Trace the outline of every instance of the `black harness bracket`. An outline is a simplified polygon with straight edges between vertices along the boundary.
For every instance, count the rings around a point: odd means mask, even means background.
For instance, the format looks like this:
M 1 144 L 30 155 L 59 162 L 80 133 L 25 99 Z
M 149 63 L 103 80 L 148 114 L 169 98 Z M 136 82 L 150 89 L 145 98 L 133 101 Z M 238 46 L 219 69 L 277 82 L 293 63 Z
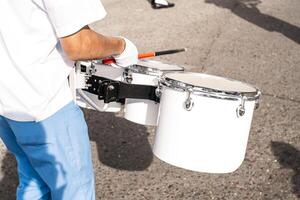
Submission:
M 143 85 L 130 84 L 101 77 L 96 76 L 92 76 L 88 79 L 87 83 L 89 87 L 88 88 L 84 90 L 96 95 L 98 95 L 98 99 L 100 100 L 104 100 L 104 103 L 117 102 L 124 102 L 126 98 L 141 99 L 146 99 L 151 100 L 157 102 L 159 102 L 160 98 L 156 96 L 156 91 L 157 87 L 153 86 Z

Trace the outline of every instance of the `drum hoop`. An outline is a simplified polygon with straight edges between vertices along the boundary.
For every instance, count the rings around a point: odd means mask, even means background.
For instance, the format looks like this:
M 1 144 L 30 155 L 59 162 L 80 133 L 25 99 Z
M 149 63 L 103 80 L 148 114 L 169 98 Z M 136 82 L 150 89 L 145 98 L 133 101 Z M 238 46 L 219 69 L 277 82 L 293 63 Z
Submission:
M 144 66 L 140 64 L 136 64 L 128 67 L 128 71 L 132 72 L 133 73 L 138 73 L 146 75 L 157 76 L 161 76 L 165 73 L 172 72 L 182 72 L 184 71 L 184 67 L 181 67 L 177 65 L 173 65 L 178 67 L 182 69 L 177 69 L 171 70 L 173 69 L 167 70 L 162 70 L 145 66 Z M 169 64 L 167 63 L 161 63 L 164 64 Z
M 164 75 L 162 78 L 161 83 L 164 86 L 183 92 L 188 92 L 201 96 L 214 98 L 228 100 L 239 100 L 242 98 L 246 100 L 247 101 L 251 101 L 258 100 L 261 94 L 260 90 L 259 90 L 255 87 L 249 84 L 244 83 L 233 79 L 217 76 L 205 74 L 205 75 L 212 76 L 225 79 L 236 82 L 239 82 L 247 85 L 248 86 L 255 88 L 255 92 L 244 92 L 226 91 L 222 91 L 220 90 L 203 87 L 196 86 L 176 80 L 169 78 Z

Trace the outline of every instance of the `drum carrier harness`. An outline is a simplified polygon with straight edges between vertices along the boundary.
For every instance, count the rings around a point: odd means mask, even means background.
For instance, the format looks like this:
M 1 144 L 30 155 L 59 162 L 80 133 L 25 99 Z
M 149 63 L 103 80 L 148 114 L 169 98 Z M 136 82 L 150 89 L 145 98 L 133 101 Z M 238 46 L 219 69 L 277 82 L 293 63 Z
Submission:
M 81 64 L 80 66 L 81 72 L 86 74 L 86 88 L 82 90 L 97 95 L 99 100 L 103 100 L 105 104 L 106 103 L 115 102 L 125 103 L 125 98 L 142 99 L 147 99 L 159 103 L 160 101 L 160 96 L 158 92 L 158 87 L 154 86 L 144 85 L 130 84 L 131 80 L 130 76 L 126 76 L 126 81 L 127 83 L 106 78 L 92 75 L 95 69 L 93 65 L 87 66 Z

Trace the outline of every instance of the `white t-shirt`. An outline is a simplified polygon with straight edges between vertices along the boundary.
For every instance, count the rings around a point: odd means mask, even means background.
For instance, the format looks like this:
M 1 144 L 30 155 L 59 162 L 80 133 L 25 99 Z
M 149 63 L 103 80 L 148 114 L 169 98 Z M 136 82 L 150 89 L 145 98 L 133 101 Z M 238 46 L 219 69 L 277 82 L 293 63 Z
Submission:
M 72 96 L 68 85 L 67 78 L 74 63 L 66 58 L 60 46 L 58 38 L 70 35 L 78 31 L 84 26 L 101 19 L 105 17 L 106 13 L 100 1 L 101 0 L 6 0 L 0 2 L 0 6 L 1 10 L 0 15 L 0 115 L 19 121 L 39 121 L 45 119 L 53 114 L 72 100 Z

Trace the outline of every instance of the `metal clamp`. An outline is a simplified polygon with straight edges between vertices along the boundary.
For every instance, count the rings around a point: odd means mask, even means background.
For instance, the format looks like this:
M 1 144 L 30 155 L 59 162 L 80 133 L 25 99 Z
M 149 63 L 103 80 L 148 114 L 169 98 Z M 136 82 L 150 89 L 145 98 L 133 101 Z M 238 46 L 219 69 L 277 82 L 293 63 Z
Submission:
M 93 64 L 93 63 L 86 61 L 79 61 L 77 62 L 76 63 L 76 67 L 79 72 L 84 74 L 88 77 L 89 77 L 96 73 L 97 71 L 97 70 Z
M 193 93 L 192 89 L 188 89 L 188 97 L 185 102 L 184 105 L 184 107 L 187 111 L 191 111 L 194 106 L 194 102 L 192 98 L 191 97 L 192 91 Z
M 239 106 L 237 107 L 236 112 L 238 118 L 244 116 L 245 112 L 245 102 L 247 99 L 248 98 L 244 96 L 241 98 L 241 102 Z

